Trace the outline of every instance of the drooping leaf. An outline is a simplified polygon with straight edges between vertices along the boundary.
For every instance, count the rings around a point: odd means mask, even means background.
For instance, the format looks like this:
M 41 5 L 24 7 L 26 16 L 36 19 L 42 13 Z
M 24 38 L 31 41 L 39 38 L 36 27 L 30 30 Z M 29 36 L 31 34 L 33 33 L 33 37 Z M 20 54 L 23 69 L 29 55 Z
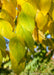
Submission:
M 14 20 L 13 22 L 14 19 L 9 15 L 7 11 L 3 10 L 1 10 L 0 14 L 0 18 L 5 20 L 9 22 L 11 22 L 9 23 L 13 26 L 11 27 L 14 27 Z
M 46 23 L 47 25 L 48 18 L 47 14 L 45 17 L 41 12 L 42 11 L 37 10 L 36 17 L 35 19 L 37 23 L 38 28 L 41 30 L 42 30 L 45 25 Z
M 52 15 L 53 21 L 54 19 L 54 10 L 53 8 Z
M 39 4 L 41 12 L 45 15 L 49 12 L 51 5 L 51 0 L 40 0 L 40 6 Z
M 23 10 L 25 14 L 29 15 L 30 16 L 35 17 L 36 13 L 36 9 L 35 11 L 33 7 L 30 3 L 26 2 L 21 6 L 21 10 Z
M 21 5 L 21 6 L 25 4 L 25 2 L 29 2 L 34 8 L 36 12 L 37 9 L 37 5 L 39 4 L 36 4 L 40 1 L 38 0 L 17 0 L 17 4 Z
M 10 53 L 10 57 L 12 66 L 13 71 L 18 75 L 21 73 L 19 72 L 22 72 L 24 70 L 25 66 L 25 62 L 24 58 L 20 60 L 23 62 L 18 63 L 18 62 L 14 56 Z M 14 61 L 13 62 L 13 60 L 14 60 Z M 14 66 L 14 64 L 15 64 L 15 65 Z
M 5 51 L 6 47 L 6 43 L 4 38 L 0 35 L 0 49 L 2 53 L 3 56 L 7 56 L 5 54 L 7 53 Z
M 17 38 L 19 37 L 15 37 L 11 39 L 9 44 L 10 52 L 15 58 L 18 62 L 24 57 L 26 49 L 25 51 L 25 45 L 23 40 L 21 39 L 19 38 L 21 37 Z
M 32 37 L 32 34 L 24 28 L 22 28 L 24 27 L 18 24 L 16 30 L 17 36 L 21 36 L 25 41 L 27 47 L 33 52 L 34 52 L 34 41 Z
M 9 44 L 10 52 L 10 56 L 12 64 L 12 67 L 14 71 L 18 74 L 19 73 L 23 70 L 25 66 L 25 62 L 21 62 L 23 63 L 19 62 L 22 60 L 23 61 L 22 59 L 25 55 L 26 50 L 25 49 L 25 45 L 23 39 L 20 37 L 15 37 L 11 39 Z M 14 61 L 13 62 L 13 60 L 14 60 Z M 20 63 L 21 63 L 21 64 L 20 65 Z M 15 65 L 14 66 L 14 64 L 15 64 Z
M 2 20 L 0 20 L 0 34 L 5 37 L 9 39 L 14 36 L 16 35 L 12 32 L 13 30 L 11 24 L 9 22 Z
M 22 11 L 19 15 L 18 18 L 18 23 L 24 28 L 32 33 L 35 27 L 35 22 L 34 18 L 26 14 Z
M 16 16 L 16 9 L 17 3 L 16 5 L 16 0 L 3 0 L 2 10 L 3 9 L 4 9 L 9 13 L 12 18 L 15 18 Z

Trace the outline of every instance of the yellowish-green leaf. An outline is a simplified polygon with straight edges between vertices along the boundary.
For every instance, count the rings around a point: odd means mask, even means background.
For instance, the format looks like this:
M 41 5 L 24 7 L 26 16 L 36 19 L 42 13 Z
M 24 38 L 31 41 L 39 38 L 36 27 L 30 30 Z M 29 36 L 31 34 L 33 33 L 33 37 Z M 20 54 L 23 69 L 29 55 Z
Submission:
M 32 33 L 35 27 L 35 22 L 34 18 L 26 14 L 22 11 L 19 15 L 18 18 L 18 23 L 24 28 Z
M 9 44 L 10 52 L 11 54 L 12 52 L 12 54 L 18 62 L 24 57 L 26 49 L 25 51 L 25 45 L 23 39 L 19 38 L 21 37 L 17 38 L 19 37 L 15 37 L 11 39 Z
M 13 30 L 11 24 L 9 22 L 2 20 L 0 20 L 0 34 L 5 37 L 9 39 L 13 37 L 14 36 L 16 35 L 12 32 Z
M 32 34 L 24 28 L 22 28 L 24 27 L 18 24 L 16 30 L 17 35 L 18 37 L 21 36 L 25 41 L 27 47 L 33 52 L 34 50 L 34 41 L 32 37 Z
M 24 70 L 25 66 L 25 62 L 24 58 L 20 60 L 23 62 L 19 62 L 18 64 L 18 62 L 15 57 L 16 56 L 13 56 L 10 52 L 10 57 L 12 65 L 12 68 L 17 75 L 19 75 L 21 71 L 22 72 Z M 20 53 L 20 55 L 21 55 L 21 54 Z M 14 61 L 13 62 L 13 60 L 14 60 Z M 15 64 L 15 65 L 14 66 L 14 64 Z
M 30 3 L 26 2 L 21 6 L 21 7 L 25 14 L 29 15 L 30 16 L 35 17 L 36 13 L 35 9 L 33 7 Z
M 25 2 L 29 2 L 34 7 L 35 11 L 37 10 L 37 5 L 39 5 L 37 4 L 39 2 L 39 0 L 17 0 L 17 4 L 23 6 L 25 4 Z M 37 4 L 37 5 L 36 5 Z

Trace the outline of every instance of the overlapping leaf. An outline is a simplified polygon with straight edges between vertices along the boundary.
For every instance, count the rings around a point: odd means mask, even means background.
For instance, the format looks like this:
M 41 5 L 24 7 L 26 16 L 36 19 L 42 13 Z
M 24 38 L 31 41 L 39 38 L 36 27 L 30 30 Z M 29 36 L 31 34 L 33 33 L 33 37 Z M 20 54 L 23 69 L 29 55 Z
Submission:
M 10 23 L 12 26 L 13 28 L 14 26 L 13 18 L 9 15 L 7 11 L 3 10 L 1 10 L 0 14 L 0 18 L 5 20 L 9 22 L 10 22 Z
M 5 51 L 6 47 L 6 43 L 4 38 L 0 35 L 0 51 L 1 51 L 3 56 L 6 56 L 5 53 L 6 55 Z
M 32 33 L 35 27 L 35 23 L 34 18 L 26 14 L 22 11 L 19 15 L 18 18 L 18 23 L 24 28 Z
M 32 37 L 32 34 L 24 28 L 22 28 L 24 27 L 18 24 L 17 29 L 16 27 L 16 32 L 18 37 L 21 36 L 25 41 L 27 47 L 33 52 L 34 52 L 34 41 Z M 30 45 L 30 43 L 31 43 L 31 44 Z
M 2 10 L 3 9 L 4 9 L 9 13 L 12 18 L 15 18 L 16 16 L 16 9 L 17 3 L 16 5 L 16 0 L 3 0 Z
M 25 67 L 25 62 L 22 62 L 22 63 L 20 62 L 21 60 L 23 61 L 22 59 L 25 56 L 25 52 L 27 51 L 25 50 L 25 45 L 23 39 L 19 37 L 15 37 L 10 40 L 9 47 L 10 48 L 10 58 L 11 58 L 11 62 L 12 62 L 12 67 L 14 71 L 18 74 L 19 73 L 22 71 L 24 68 Z M 24 65 L 22 66 L 22 65 Z M 14 61 L 13 61 L 14 60 Z M 15 65 L 14 64 L 15 64 Z M 13 66 L 14 65 L 14 66 Z
M 46 23 L 47 25 L 48 18 L 47 14 L 45 17 L 41 12 L 42 11 L 37 10 L 36 16 L 35 20 L 36 18 L 37 25 L 40 30 L 42 30 L 45 25 Z
M 5 37 L 9 39 L 14 36 L 15 36 L 13 32 L 12 33 L 13 30 L 11 24 L 9 22 L 2 20 L 0 20 L 0 34 Z

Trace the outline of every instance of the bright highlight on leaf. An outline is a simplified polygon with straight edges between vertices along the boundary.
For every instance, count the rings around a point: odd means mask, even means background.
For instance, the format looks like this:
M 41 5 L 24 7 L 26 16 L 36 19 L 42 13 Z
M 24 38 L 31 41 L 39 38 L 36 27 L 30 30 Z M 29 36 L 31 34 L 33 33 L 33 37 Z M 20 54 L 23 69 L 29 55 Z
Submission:
M 22 11 L 19 15 L 18 17 L 18 21 L 19 25 L 20 25 L 25 29 L 31 32 L 32 33 L 35 27 L 35 23 L 34 18 L 33 18 L 30 16 L 26 14 Z
M 14 36 L 15 36 L 13 32 L 11 31 L 13 31 L 12 27 L 9 22 L 2 20 L 0 20 L 0 34 L 4 37 L 8 38 L 9 39 Z

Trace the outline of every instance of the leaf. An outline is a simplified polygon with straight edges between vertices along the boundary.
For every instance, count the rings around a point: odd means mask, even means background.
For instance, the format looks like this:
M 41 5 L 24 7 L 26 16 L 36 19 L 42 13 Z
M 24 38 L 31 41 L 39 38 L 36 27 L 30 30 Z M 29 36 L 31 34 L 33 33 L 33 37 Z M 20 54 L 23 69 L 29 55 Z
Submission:
M 7 56 L 5 54 L 7 53 L 5 51 L 6 47 L 6 43 L 4 38 L 0 35 L 0 49 L 2 53 L 3 56 Z
M 24 42 L 20 37 L 18 38 L 19 37 L 15 37 L 11 39 L 9 44 L 10 52 L 11 54 L 12 52 L 12 54 L 18 62 L 24 57 L 25 53 L 26 49 L 25 51 L 25 46 Z
M 51 0 L 40 0 L 40 6 L 39 4 L 41 12 L 45 15 L 49 12 L 51 5 Z
M 18 37 L 21 36 L 25 41 L 27 47 L 33 52 L 34 52 L 34 41 L 32 37 L 32 34 L 20 25 L 18 24 L 16 28 L 16 33 Z
M 54 10 L 53 8 L 52 15 L 53 21 L 54 19 Z
M 12 32 L 13 30 L 11 24 L 9 22 L 2 20 L 0 20 L 0 34 L 5 37 L 9 39 L 15 36 L 16 35 Z
M 12 64 L 12 67 L 13 69 L 17 74 L 23 70 L 25 65 L 24 66 L 25 62 L 24 63 L 22 62 L 23 63 L 19 62 L 22 60 L 23 61 L 22 59 L 25 55 L 26 49 L 25 51 L 25 47 L 24 40 L 20 37 L 15 37 L 11 39 L 9 44 L 10 52 L 10 56 Z M 14 60 L 14 61 L 13 62 L 13 60 Z M 21 63 L 21 64 L 20 65 L 20 63 Z M 14 64 L 15 64 L 15 65 L 14 66 Z
M 42 30 L 45 25 L 46 23 L 47 25 L 48 18 L 47 14 L 45 17 L 41 12 L 42 11 L 37 10 L 36 17 L 35 19 L 37 23 L 38 28 L 41 30 Z
M 27 2 L 26 2 L 20 7 L 22 8 L 21 11 L 22 9 L 24 13 L 30 16 L 35 17 L 36 13 L 36 12 L 31 4 Z
M 51 4 L 51 0 L 22 0 L 18 1 L 20 0 L 16 1 L 18 2 L 20 6 L 21 2 L 23 6 L 25 2 L 25 1 L 30 3 L 34 8 L 36 11 L 37 9 L 41 10 L 41 12 L 45 15 L 49 12 Z
M 52 20 L 48 25 L 48 30 L 49 34 L 53 35 L 51 36 L 54 37 L 54 22 Z
M 1 10 L 0 14 L 0 18 L 1 18 L 9 22 L 12 26 L 13 28 L 14 26 L 13 18 L 9 15 L 7 11 L 3 10 Z
M 0 52 L 0 67 L 1 69 L 2 60 L 3 56 L 2 58 L 1 49 Z
M 3 0 L 2 10 L 3 9 L 5 9 L 10 15 L 11 16 L 13 17 L 11 18 L 15 18 L 16 16 L 16 7 L 17 3 L 16 5 L 16 0 Z
M 18 18 L 18 23 L 24 28 L 32 33 L 35 27 L 35 23 L 34 18 L 26 14 L 22 11 L 19 15 Z
M 23 57 L 22 62 L 18 63 L 18 62 L 14 56 L 13 57 L 11 53 L 10 52 L 10 56 L 12 67 L 13 71 L 18 75 L 21 73 L 19 72 L 22 72 L 24 70 L 25 66 L 25 61 Z M 13 60 L 14 60 L 14 61 L 13 62 Z M 14 66 L 14 64 L 15 64 L 15 65 Z
M 17 3 L 18 5 L 21 5 L 21 6 L 25 4 L 25 2 L 29 2 L 34 7 L 35 11 L 37 10 L 37 5 L 39 5 L 37 4 L 39 0 L 17 0 Z M 37 5 L 36 5 L 37 4 Z

